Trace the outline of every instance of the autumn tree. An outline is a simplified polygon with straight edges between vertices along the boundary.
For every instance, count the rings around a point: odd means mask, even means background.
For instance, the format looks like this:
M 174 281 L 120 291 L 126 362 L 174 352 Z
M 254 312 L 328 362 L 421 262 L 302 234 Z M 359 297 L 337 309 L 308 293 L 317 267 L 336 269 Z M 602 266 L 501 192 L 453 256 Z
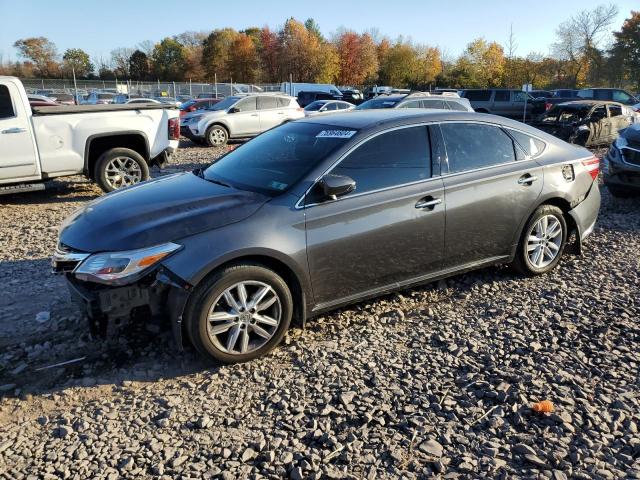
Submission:
M 184 78 L 199 81 L 205 80 L 205 73 L 202 64 L 203 43 L 208 36 L 207 32 L 187 31 L 173 37 L 184 47 L 185 61 L 185 65 Z
M 275 82 L 279 80 L 279 60 L 278 56 L 279 42 L 278 34 L 265 26 L 261 29 L 259 34 L 260 40 L 258 53 L 260 60 L 263 80 L 269 82 Z
M 153 63 L 153 71 L 157 78 L 167 81 L 183 80 L 186 62 L 186 57 L 184 47 L 176 40 L 172 38 L 165 38 L 155 46 L 152 57 Z
M 637 91 L 640 91 L 640 11 L 632 11 L 630 17 L 626 19 L 620 31 L 614 32 L 615 41 L 612 50 L 612 57 L 613 71 L 620 71 L 621 80 L 627 80 L 633 83 Z
M 34 63 L 36 73 L 43 77 L 50 77 L 58 73 L 57 52 L 55 44 L 44 37 L 30 37 L 32 38 L 21 39 L 16 41 L 13 46 L 18 50 L 21 56 L 28 59 Z
M 373 40 L 369 34 L 358 35 L 357 33 L 350 31 L 343 31 L 334 39 L 334 43 L 339 61 L 339 73 L 336 81 L 341 85 L 362 85 L 368 80 L 373 80 L 377 74 L 378 66 L 376 47 Z
M 436 80 L 442 71 L 442 61 L 440 49 L 435 47 L 425 46 L 420 46 L 416 48 L 418 56 L 417 69 L 414 81 L 416 86 L 422 88 L 427 88 L 436 82 Z
M 91 62 L 88 54 L 81 49 L 67 49 L 63 55 L 63 61 L 62 68 L 65 75 L 70 76 L 75 72 L 76 77 L 86 77 L 93 72 L 94 66 Z
M 135 50 L 129 58 L 129 70 L 130 78 L 136 80 L 145 80 L 149 79 L 150 75 L 150 64 L 149 57 L 143 51 L 139 50 Z
M 206 76 L 209 81 L 213 80 L 216 73 L 219 82 L 230 78 L 231 74 L 228 68 L 230 64 L 229 59 L 233 45 L 238 35 L 237 31 L 231 28 L 216 29 L 203 41 L 202 64 Z
M 246 83 L 251 83 L 255 82 L 258 75 L 258 68 L 259 66 L 258 57 L 255 46 L 251 38 L 247 35 L 243 33 L 239 33 L 233 42 L 229 53 L 227 69 L 229 73 L 235 81 Z
M 131 56 L 135 50 L 131 48 L 125 47 L 120 47 L 115 49 L 110 52 L 111 56 L 111 63 L 113 70 L 115 74 L 118 78 L 130 78 L 129 64 L 129 60 Z
M 457 62 L 452 74 L 458 86 L 470 88 L 484 88 L 501 86 L 503 81 L 505 63 L 505 59 L 502 47 L 495 42 L 487 42 L 484 38 L 479 38 L 468 44 L 465 50 Z

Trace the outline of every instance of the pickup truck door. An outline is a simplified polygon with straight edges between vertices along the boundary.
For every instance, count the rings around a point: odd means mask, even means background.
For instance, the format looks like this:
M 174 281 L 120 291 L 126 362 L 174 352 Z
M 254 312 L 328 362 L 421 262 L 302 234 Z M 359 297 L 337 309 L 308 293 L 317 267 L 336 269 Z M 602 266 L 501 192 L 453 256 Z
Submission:
M 21 95 L 17 85 L 10 81 L 0 83 L 0 181 L 34 176 L 37 172 L 36 151 L 31 131 L 29 117 L 30 112 L 26 108 L 30 108 Z
M 260 132 L 260 116 L 257 107 L 256 96 L 249 96 L 236 103 L 232 109 L 233 113 L 229 113 L 227 120 L 230 126 L 230 133 L 232 137 L 239 137 L 255 135 Z

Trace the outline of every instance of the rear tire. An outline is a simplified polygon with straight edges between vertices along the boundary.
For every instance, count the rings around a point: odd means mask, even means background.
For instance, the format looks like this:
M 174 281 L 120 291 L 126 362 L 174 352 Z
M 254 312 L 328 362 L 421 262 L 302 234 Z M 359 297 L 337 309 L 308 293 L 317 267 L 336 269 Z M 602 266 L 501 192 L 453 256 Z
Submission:
M 102 190 L 108 193 L 117 189 L 134 185 L 149 179 L 149 168 L 147 163 L 143 157 L 136 151 L 126 148 L 114 148 L 104 152 L 98 159 L 95 166 L 94 177 L 96 182 Z
M 207 129 L 205 136 L 206 142 L 209 146 L 214 147 L 222 147 L 226 145 L 229 139 L 229 134 L 223 126 L 219 125 L 213 125 Z
M 201 355 L 210 360 L 214 359 L 224 363 L 237 363 L 249 361 L 269 352 L 281 342 L 290 324 L 293 311 L 293 298 L 287 285 L 277 273 L 261 265 L 255 264 L 240 264 L 225 268 L 212 276 L 195 289 L 185 309 L 185 325 L 192 344 Z
M 528 276 L 540 275 L 548 272 L 557 266 L 562 256 L 567 241 L 567 225 L 562 210 L 555 206 L 549 205 L 542 205 L 535 211 L 526 224 L 521 237 L 512 266 L 519 272 Z

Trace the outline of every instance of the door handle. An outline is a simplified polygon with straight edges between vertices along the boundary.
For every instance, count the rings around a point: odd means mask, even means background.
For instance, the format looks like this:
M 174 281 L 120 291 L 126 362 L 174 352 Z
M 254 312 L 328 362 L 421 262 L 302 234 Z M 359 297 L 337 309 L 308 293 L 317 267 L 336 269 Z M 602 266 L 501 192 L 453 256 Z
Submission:
M 523 185 L 530 185 L 534 182 L 537 181 L 538 177 L 527 174 L 522 176 L 518 179 L 518 184 Z
M 277 112 L 279 116 L 280 115 L 284 115 L 286 113 L 284 112 Z
M 15 128 L 11 128 L 3 130 L 0 133 L 5 134 L 21 133 L 26 132 L 26 128 L 14 127 Z
M 433 210 L 434 207 L 442 203 L 442 199 L 429 196 L 420 200 L 415 204 L 415 208 L 418 209 L 426 209 Z
M 252 114 L 249 116 L 256 117 L 258 116 L 257 112 L 256 114 Z

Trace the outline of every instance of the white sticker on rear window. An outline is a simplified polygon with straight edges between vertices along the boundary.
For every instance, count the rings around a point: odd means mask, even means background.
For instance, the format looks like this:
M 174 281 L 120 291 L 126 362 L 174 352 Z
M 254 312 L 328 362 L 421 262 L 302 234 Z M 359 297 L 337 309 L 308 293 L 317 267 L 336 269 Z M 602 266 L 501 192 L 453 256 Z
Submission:
M 355 130 L 324 130 L 316 135 L 316 138 L 342 138 L 347 139 L 352 137 L 356 132 Z

